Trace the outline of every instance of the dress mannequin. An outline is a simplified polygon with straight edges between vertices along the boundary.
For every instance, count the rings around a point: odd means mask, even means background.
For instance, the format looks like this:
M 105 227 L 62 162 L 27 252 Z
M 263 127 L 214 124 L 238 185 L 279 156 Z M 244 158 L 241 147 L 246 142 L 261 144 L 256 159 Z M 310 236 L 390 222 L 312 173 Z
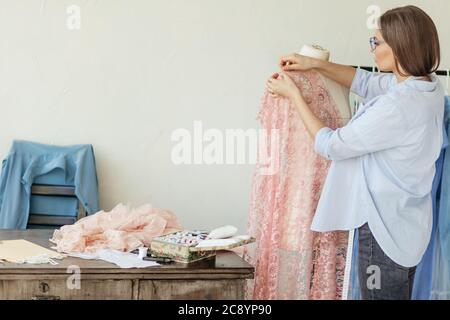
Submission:
M 259 118 L 269 137 L 275 131 L 279 139 L 275 142 L 266 137 L 271 142 L 259 147 L 267 154 L 277 153 L 276 170 L 269 174 L 263 172 L 267 164 L 259 158 L 253 180 L 248 225 L 248 233 L 257 239 L 256 243 L 246 248 L 245 256 L 249 262 L 255 266 L 255 279 L 247 282 L 246 297 L 250 299 L 341 299 L 347 248 L 348 232 L 334 232 L 320 233 L 312 232 L 310 228 L 330 164 L 330 162 L 315 153 L 314 144 L 302 121 L 296 108 L 289 99 L 272 97 L 266 90 L 263 98 Z M 322 76 L 314 70 L 304 72 L 289 72 L 311 109 L 329 128 L 336 129 L 345 125 L 351 117 L 351 111 L 348 100 L 349 90 Z M 328 60 L 329 52 L 318 47 L 304 46 L 300 53 L 306 55 Z
M 351 109 L 349 103 L 349 90 L 336 82 L 324 76 L 320 75 L 321 78 L 325 85 L 335 102 L 339 109 L 340 114 L 342 119 L 347 122 L 351 119 Z M 299 54 L 322 60 L 329 61 L 330 57 L 330 52 L 317 45 L 304 45 L 300 51 Z

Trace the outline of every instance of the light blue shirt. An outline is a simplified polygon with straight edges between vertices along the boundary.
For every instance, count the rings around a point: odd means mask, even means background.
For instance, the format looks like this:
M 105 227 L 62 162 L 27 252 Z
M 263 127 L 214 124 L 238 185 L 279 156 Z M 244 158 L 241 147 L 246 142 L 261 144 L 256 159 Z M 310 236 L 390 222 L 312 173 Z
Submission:
M 325 232 L 337 230 L 351 230 L 368 223 L 374 237 L 387 256 L 399 264 L 406 267 L 416 266 L 420 261 L 430 240 L 432 225 L 432 204 L 431 191 L 436 169 L 435 162 L 439 157 L 443 142 L 444 90 L 439 80 L 435 74 L 430 75 L 431 82 L 412 77 L 398 84 L 394 74 L 375 74 L 362 70 L 357 70 L 350 90 L 365 99 L 364 103 L 345 127 L 333 131 L 329 128 L 323 128 L 316 134 L 315 151 L 332 162 L 311 227 L 313 231 Z

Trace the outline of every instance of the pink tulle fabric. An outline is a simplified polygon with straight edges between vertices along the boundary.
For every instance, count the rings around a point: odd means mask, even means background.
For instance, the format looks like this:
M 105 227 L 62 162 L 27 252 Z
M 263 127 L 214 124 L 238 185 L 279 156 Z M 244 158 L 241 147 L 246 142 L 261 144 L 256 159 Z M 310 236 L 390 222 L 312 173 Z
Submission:
M 255 279 L 247 281 L 246 299 L 341 299 L 345 265 L 348 232 L 315 233 L 310 230 L 312 221 L 329 167 L 331 163 L 314 152 L 314 142 L 309 135 L 296 109 L 288 99 L 272 97 L 266 92 L 263 98 L 259 118 L 267 134 L 267 142 L 260 152 L 253 180 L 248 226 L 248 233 L 258 238 L 256 243 L 246 247 L 244 256 L 255 268 Z M 340 117 L 339 110 L 316 71 L 290 73 L 306 101 L 314 112 L 328 127 L 335 129 L 344 125 L 345 120 Z M 268 175 L 266 159 L 262 160 L 261 153 L 265 155 L 276 154 L 278 159 L 272 157 L 271 163 L 276 165 L 276 172 Z M 279 140 L 270 140 L 274 132 L 278 133 Z
M 105 211 L 101 211 L 93 215 L 84 218 L 71 225 L 64 226 L 54 232 L 53 238 L 49 240 L 56 245 L 55 249 L 59 252 L 69 253 L 73 252 L 82 253 L 93 253 L 100 249 L 112 249 L 127 252 L 142 246 L 149 246 L 152 238 L 158 236 L 183 229 L 178 223 L 176 217 L 172 212 L 162 209 L 156 209 L 149 205 L 145 205 L 135 208 L 119 204 L 109 212 Z

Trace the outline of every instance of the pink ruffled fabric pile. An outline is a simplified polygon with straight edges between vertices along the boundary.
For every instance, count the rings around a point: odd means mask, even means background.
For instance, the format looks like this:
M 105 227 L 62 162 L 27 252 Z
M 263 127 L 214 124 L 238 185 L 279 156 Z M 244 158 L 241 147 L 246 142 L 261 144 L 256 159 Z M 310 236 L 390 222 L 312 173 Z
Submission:
M 53 238 L 49 240 L 57 246 L 53 247 L 59 252 L 69 253 L 73 252 L 84 253 L 90 253 L 95 252 L 100 249 L 113 249 L 128 252 L 142 246 L 149 246 L 153 237 L 177 231 L 182 229 L 173 213 L 167 210 L 154 208 L 150 205 L 145 205 L 135 208 L 120 204 L 109 212 L 105 211 L 101 211 L 95 214 L 82 219 L 72 225 L 67 225 L 62 227 L 54 232 Z

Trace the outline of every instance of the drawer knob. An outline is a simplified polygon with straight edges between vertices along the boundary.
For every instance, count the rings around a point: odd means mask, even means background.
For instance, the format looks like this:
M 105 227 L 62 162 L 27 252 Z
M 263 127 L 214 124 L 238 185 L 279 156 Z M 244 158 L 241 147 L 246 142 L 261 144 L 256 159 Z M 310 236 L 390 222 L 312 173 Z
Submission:
M 50 289 L 48 284 L 44 282 L 42 282 L 39 284 L 39 288 L 42 293 L 45 293 L 49 291 L 49 289 Z

